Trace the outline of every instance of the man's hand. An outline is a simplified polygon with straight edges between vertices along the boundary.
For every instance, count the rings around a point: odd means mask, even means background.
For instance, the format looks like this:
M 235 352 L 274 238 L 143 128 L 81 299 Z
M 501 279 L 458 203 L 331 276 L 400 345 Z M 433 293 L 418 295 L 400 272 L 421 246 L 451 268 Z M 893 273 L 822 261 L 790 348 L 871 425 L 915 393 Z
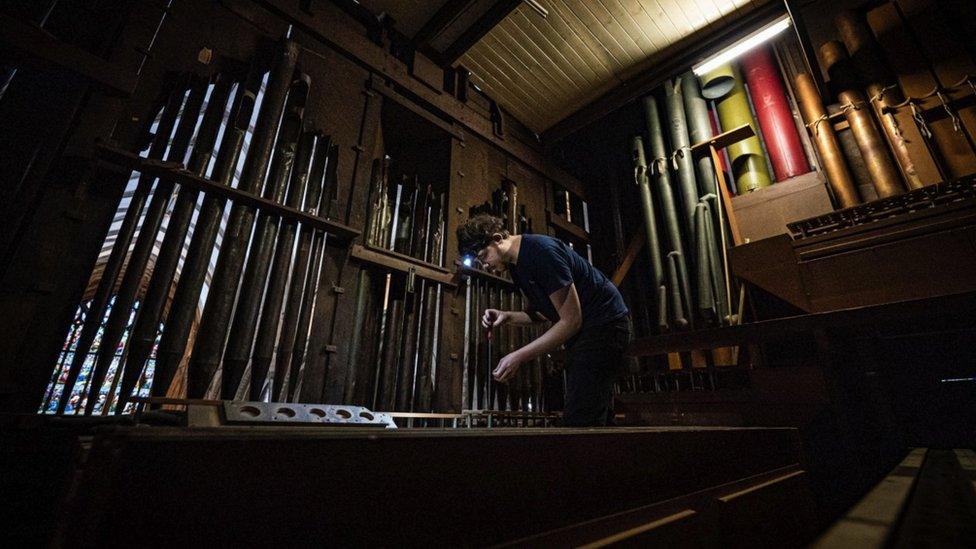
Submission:
M 482 325 L 486 328 L 492 328 L 501 326 L 512 320 L 512 316 L 511 312 L 494 309 L 486 309 L 482 318 Z
M 514 377 L 522 364 L 523 360 L 518 350 L 507 355 L 500 360 L 498 365 L 493 372 L 493 376 L 495 380 L 502 383 L 506 383 Z

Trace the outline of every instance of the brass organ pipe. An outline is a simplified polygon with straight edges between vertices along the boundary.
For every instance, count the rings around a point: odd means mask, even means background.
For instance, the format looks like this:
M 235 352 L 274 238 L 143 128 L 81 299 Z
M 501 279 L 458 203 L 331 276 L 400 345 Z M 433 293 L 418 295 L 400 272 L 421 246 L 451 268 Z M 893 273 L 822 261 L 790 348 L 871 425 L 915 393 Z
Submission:
M 841 38 L 858 70 L 865 81 L 865 87 L 871 106 L 879 120 L 889 145 L 910 189 L 922 188 L 923 184 L 903 133 L 908 128 L 901 128 L 894 114 L 884 112 L 885 107 L 902 103 L 905 99 L 901 88 L 896 79 L 888 70 L 881 51 L 864 18 L 852 10 L 844 10 L 834 20 Z M 937 165 L 941 174 L 944 169 Z
M 855 86 L 856 77 L 847 52 L 842 43 L 838 41 L 830 41 L 823 44 L 820 49 L 827 71 L 843 90 L 838 93 L 838 98 L 845 112 L 845 116 L 850 125 L 852 133 L 857 141 L 867 168 L 879 197 L 884 199 L 904 192 L 899 173 L 889 155 L 885 144 L 875 124 L 865 97 Z
M 859 203 L 855 181 L 848 167 L 838 141 L 812 77 L 805 72 L 796 77 L 795 85 L 804 122 L 810 129 L 833 193 L 841 208 L 853 207 Z

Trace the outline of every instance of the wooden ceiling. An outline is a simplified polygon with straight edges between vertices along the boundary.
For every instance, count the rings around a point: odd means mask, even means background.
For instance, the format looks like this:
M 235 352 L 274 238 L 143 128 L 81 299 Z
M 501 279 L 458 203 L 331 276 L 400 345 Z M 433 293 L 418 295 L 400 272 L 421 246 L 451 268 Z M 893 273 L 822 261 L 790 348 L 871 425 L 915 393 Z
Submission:
M 668 48 L 702 28 L 727 18 L 740 17 L 772 0 L 538 0 L 548 12 L 546 19 L 526 4 L 518 6 L 467 51 L 457 62 L 472 71 L 472 81 L 533 131 L 540 133 L 640 72 L 649 69 L 655 58 L 668 53 Z

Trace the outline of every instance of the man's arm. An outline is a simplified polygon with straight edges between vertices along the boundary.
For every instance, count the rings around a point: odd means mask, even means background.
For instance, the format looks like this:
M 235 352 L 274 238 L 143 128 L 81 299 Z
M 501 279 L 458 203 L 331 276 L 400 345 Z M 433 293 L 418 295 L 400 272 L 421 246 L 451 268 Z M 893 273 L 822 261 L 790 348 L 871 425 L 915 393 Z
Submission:
M 498 326 L 509 323 L 516 325 L 529 325 L 547 320 L 537 313 L 526 311 L 503 311 L 495 309 L 486 309 L 482 319 L 482 326 L 487 328 L 493 326 Z
M 553 350 L 564 343 L 579 331 L 582 325 L 582 318 L 581 307 L 575 284 L 571 284 L 552 293 L 549 297 L 559 315 L 560 319 L 555 323 L 541 336 L 527 345 L 511 353 L 502 359 L 493 373 L 495 379 L 501 382 L 506 382 L 515 374 L 521 364 Z

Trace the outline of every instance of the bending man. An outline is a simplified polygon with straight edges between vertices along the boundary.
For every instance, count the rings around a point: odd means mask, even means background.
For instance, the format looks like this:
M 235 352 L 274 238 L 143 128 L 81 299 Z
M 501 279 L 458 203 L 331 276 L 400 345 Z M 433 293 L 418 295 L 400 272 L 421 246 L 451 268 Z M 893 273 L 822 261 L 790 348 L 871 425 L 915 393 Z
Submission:
M 482 213 L 469 219 L 457 229 L 459 250 L 463 257 L 476 257 L 486 269 L 496 272 L 507 271 L 526 298 L 529 307 L 524 311 L 485 310 L 481 323 L 486 327 L 497 327 L 506 323 L 521 324 L 550 321 L 552 326 L 537 339 L 502 358 L 492 373 L 498 382 L 509 382 L 523 364 L 564 344 L 567 348 L 566 371 L 566 399 L 563 423 L 568 426 L 603 426 L 610 420 L 612 386 L 624 363 L 623 352 L 631 337 L 629 312 L 618 290 L 607 277 L 562 241 L 543 235 L 510 235 L 499 218 Z

